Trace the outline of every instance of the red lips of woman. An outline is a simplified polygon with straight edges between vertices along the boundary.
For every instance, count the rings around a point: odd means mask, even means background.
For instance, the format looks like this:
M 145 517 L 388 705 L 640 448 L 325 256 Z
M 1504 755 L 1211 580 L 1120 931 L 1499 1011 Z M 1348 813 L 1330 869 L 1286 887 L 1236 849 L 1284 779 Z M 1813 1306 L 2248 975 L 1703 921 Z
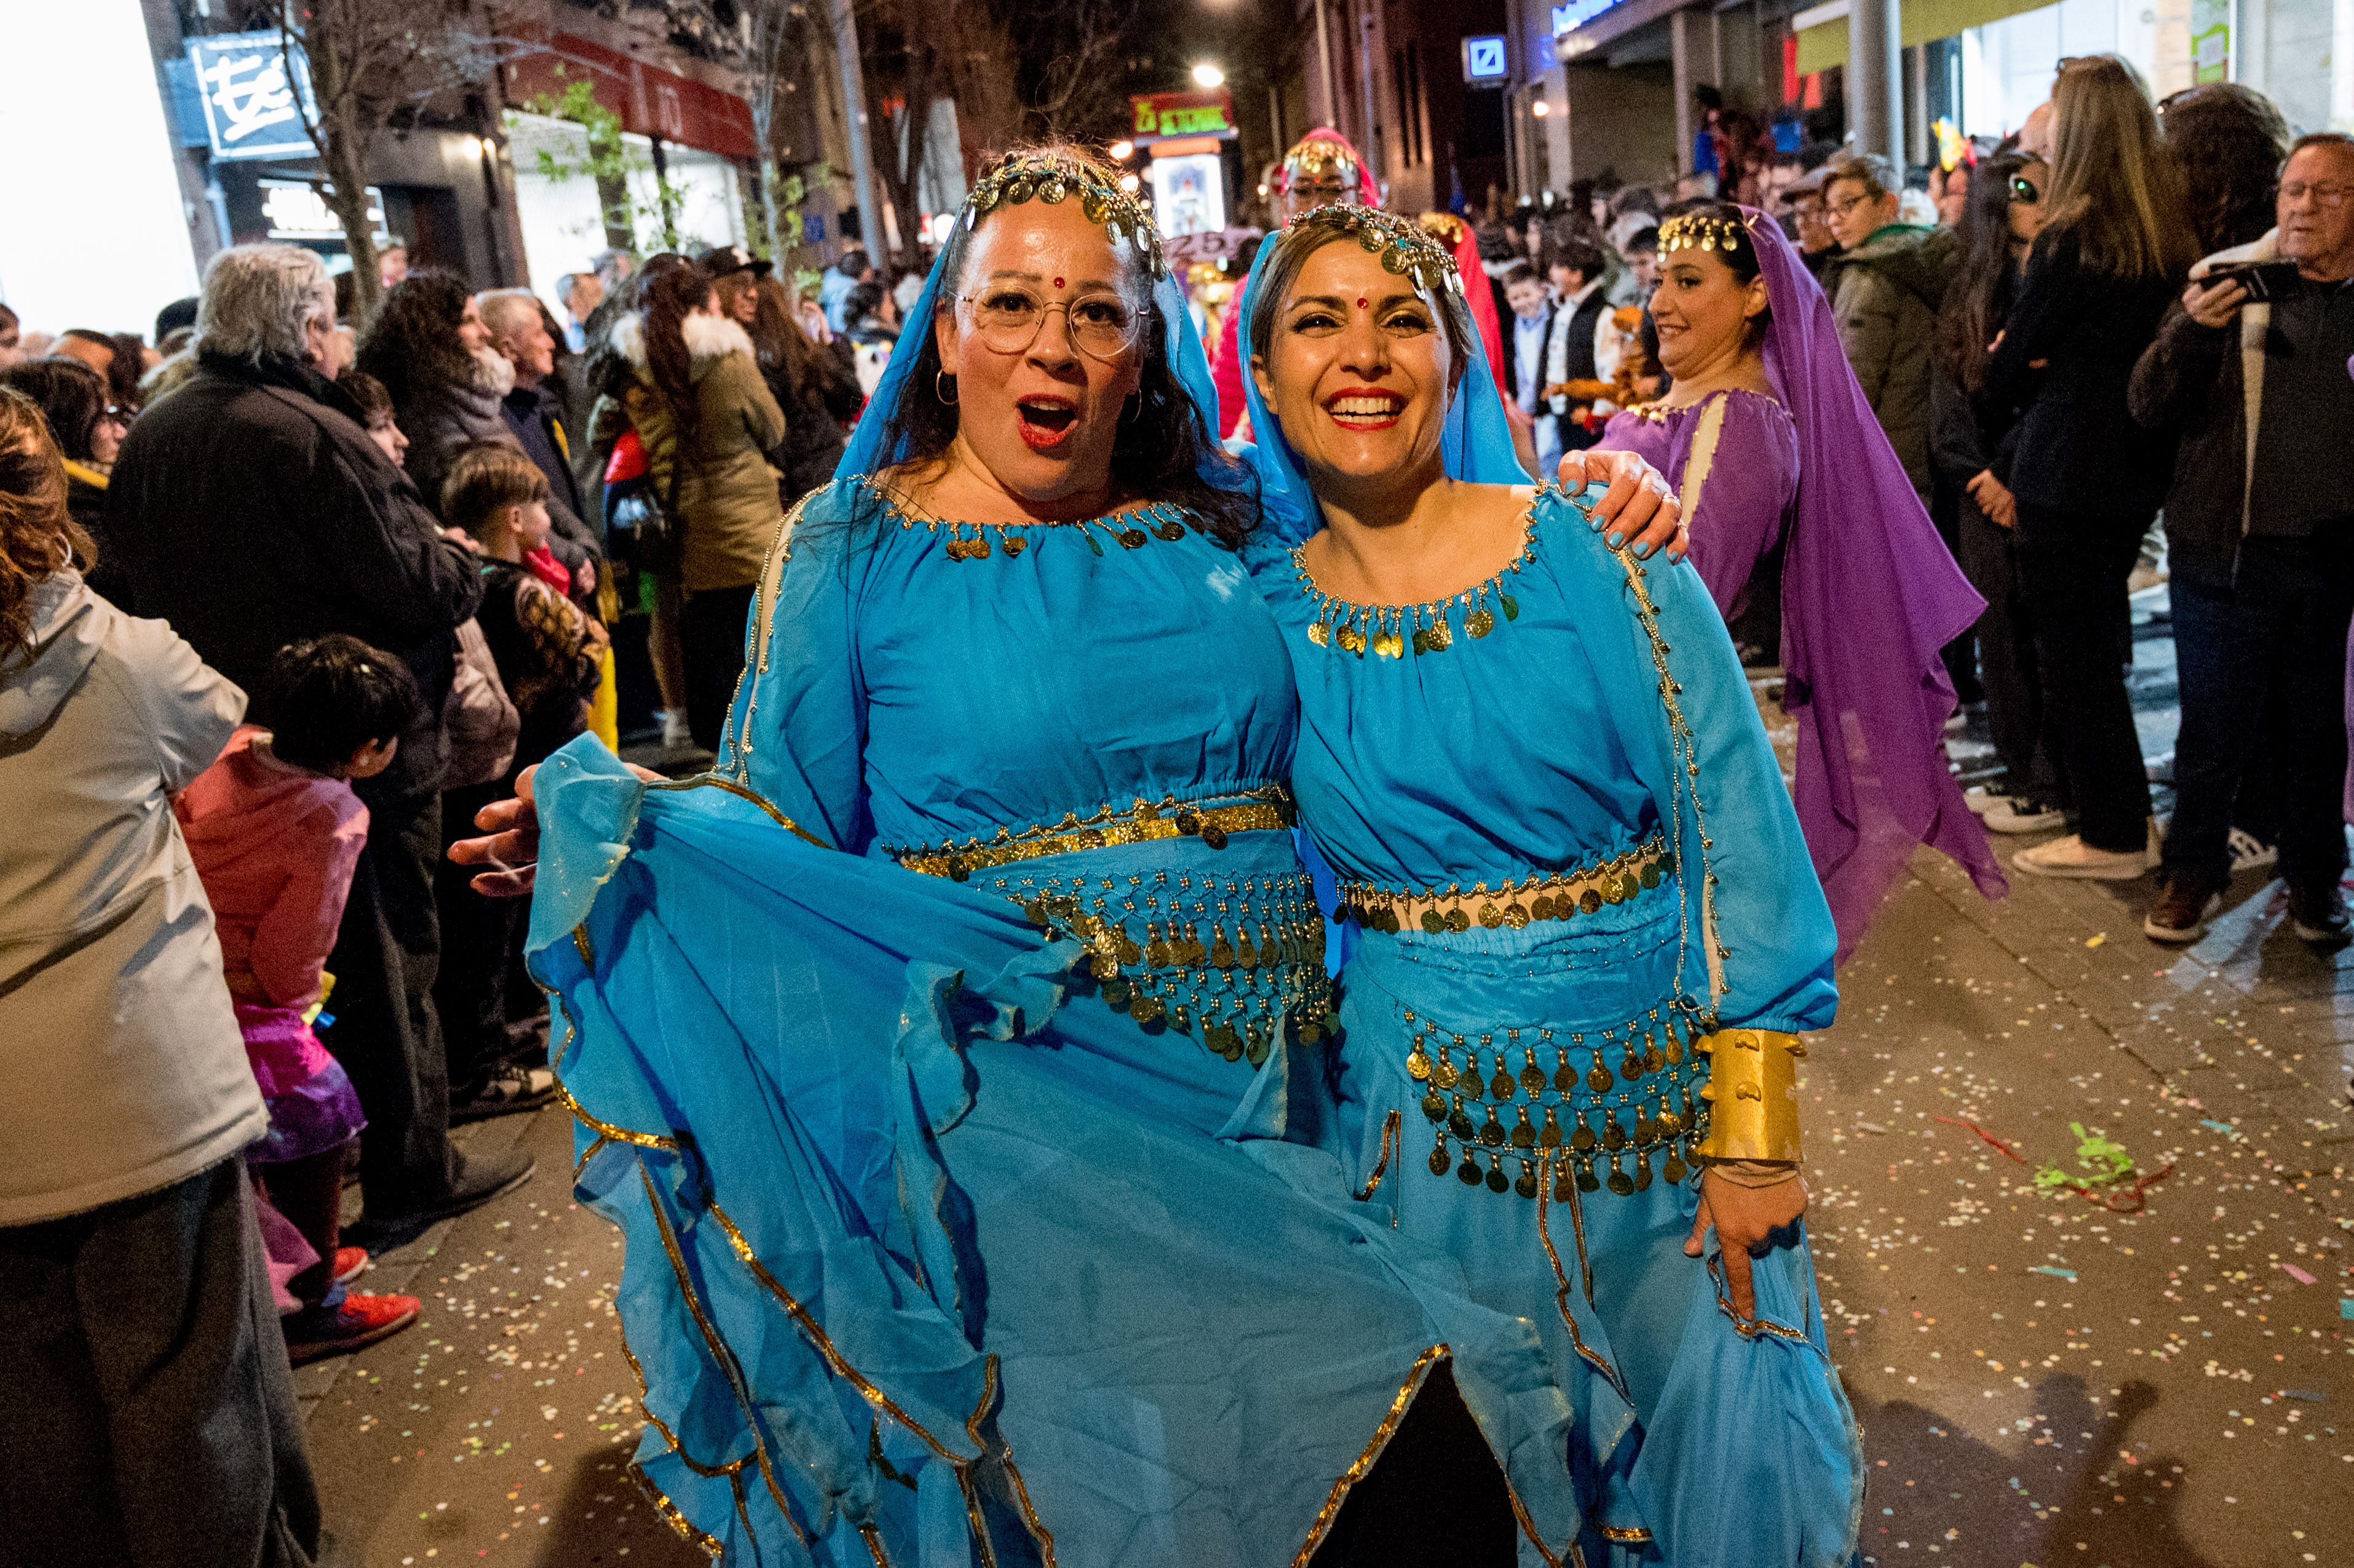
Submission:
M 1065 400 L 1041 397 L 1025 397 L 1017 401 L 1015 408 L 1019 430 L 1024 443 L 1034 450 L 1051 450 L 1062 445 L 1077 427 L 1076 405 Z

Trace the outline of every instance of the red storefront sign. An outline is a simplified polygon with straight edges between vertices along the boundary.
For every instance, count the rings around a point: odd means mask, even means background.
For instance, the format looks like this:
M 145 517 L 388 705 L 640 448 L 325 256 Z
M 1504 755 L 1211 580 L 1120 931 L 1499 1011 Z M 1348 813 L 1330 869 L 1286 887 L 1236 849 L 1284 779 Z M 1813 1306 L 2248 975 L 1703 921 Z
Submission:
M 504 67 L 508 103 L 525 109 L 541 93 L 559 97 L 571 81 L 588 79 L 598 102 L 620 116 L 623 130 L 738 159 L 758 160 L 758 151 L 748 106 L 741 97 L 641 60 L 575 35 L 557 31 L 541 48 L 525 52 Z
M 1224 90 L 1210 91 L 1173 92 L 1130 97 L 1133 114 L 1132 140 L 1148 146 L 1155 139 L 1171 136 L 1231 138 L 1238 134 L 1234 123 L 1230 95 Z

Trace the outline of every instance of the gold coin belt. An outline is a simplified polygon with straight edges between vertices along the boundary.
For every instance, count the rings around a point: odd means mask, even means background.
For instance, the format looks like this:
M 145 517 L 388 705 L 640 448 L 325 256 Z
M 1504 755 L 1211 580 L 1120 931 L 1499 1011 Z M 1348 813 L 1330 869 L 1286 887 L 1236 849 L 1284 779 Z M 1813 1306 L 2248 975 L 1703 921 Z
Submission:
M 1151 1034 L 1173 1031 L 1227 1060 L 1263 1065 L 1288 1023 L 1302 1043 L 1312 1044 L 1324 1037 L 1332 1009 L 1320 917 L 1311 881 L 1304 872 L 1234 878 L 1161 871 L 1120 876 L 1002 876 L 992 882 L 1038 927 L 1084 943 L 1088 952 L 1075 970 L 1077 980 Z
M 1430 935 L 1467 931 L 1470 927 L 1523 928 L 1533 923 L 1570 919 L 1623 903 L 1657 885 L 1673 866 L 1662 834 L 1635 848 L 1590 866 L 1499 884 L 1492 891 L 1484 881 L 1467 890 L 1455 884 L 1443 889 L 1397 890 L 1370 883 L 1349 881 L 1340 884 L 1341 902 L 1331 915 L 1335 924 L 1354 921 L 1364 929 L 1392 934 L 1415 927 Z
M 962 882 L 974 873 L 1023 861 L 1084 851 L 1180 837 L 1196 837 L 1213 850 L 1224 850 L 1234 832 L 1288 829 L 1296 820 L 1295 807 L 1287 787 L 1270 784 L 1225 799 L 1225 804 L 1182 801 L 1172 794 L 1156 802 L 1139 799 L 1127 810 L 1106 807 L 1086 818 L 1069 812 L 1059 822 L 999 830 L 995 836 L 936 846 L 883 846 L 906 869 Z
M 1691 1046 L 1708 1028 L 1692 1004 L 1670 1001 L 1641 1017 L 1596 1033 L 1515 1029 L 1472 1033 L 1447 1030 L 1406 1009 L 1404 1021 L 1415 1033 L 1405 1068 L 1425 1089 L 1419 1107 L 1435 1129 L 1436 1143 L 1426 1163 L 1436 1177 L 1452 1172 L 1464 1185 L 1532 1199 L 1539 1193 L 1539 1163 L 1555 1152 L 1553 1199 L 1566 1202 L 1572 1191 L 1630 1195 L 1651 1187 L 1655 1156 L 1664 1160 L 1659 1174 L 1671 1184 L 1682 1181 L 1697 1161 L 1692 1150 L 1706 1132 L 1710 1107 L 1697 1094 L 1707 1072 L 1704 1055 Z M 1581 1074 L 1572 1054 L 1584 1054 L 1588 1065 Z M 1506 1160 L 1517 1162 L 1517 1178 L 1506 1172 Z

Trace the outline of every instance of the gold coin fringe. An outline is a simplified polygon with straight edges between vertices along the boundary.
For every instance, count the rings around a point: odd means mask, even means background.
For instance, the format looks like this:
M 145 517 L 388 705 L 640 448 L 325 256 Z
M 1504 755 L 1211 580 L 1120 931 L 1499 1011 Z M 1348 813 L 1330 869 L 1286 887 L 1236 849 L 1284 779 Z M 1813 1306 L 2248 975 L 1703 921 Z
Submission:
M 955 560 L 986 559 L 998 553 L 1009 560 L 1018 557 L 1030 546 L 1032 530 L 1071 529 L 1080 534 L 1097 556 L 1107 556 L 1106 540 L 1129 550 L 1142 549 L 1150 538 L 1176 544 L 1196 530 L 1192 513 L 1178 505 L 1162 502 L 1068 523 L 972 523 L 950 521 L 927 515 L 871 476 L 861 482 L 907 530 L 920 525 L 932 533 L 947 532 L 946 555 Z
M 1453 646 L 1458 632 L 1474 641 L 1489 636 L 1501 620 L 1515 621 L 1521 612 L 1518 599 L 1509 589 L 1510 581 L 1534 557 L 1534 535 L 1530 533 L 1519 556 L 1488 581 L 1447 598 L 1413 606 L 1363 606 L 1334 598 L 1316 587 L 1300 548 L 1293 549 L 1292 557 L 1302 588 L 1317 609 L 1306 635 L 1318 646 L 1363 657 L 1369 650 L 1379 657 L 1401 659 L 1409 646 L 1417 656 L 1442 653 Z
M 1085 819 L 1069 812 L 1057 823 L 999 829 L 995 836 L 936 846 L 883 846 L 886 853 L 907 869 L 964 882 L 975 872 L 1031 859 L 1178 837 L 1199 837 L 1211 850 L 1224 850 L 1234 832 L 1288 829 L 1297 820 L 1289 790 L 1280 784 L 1268 784 L 1246 793 L 1229 804 L 1214 805 L 1166 796 L 1157 803 L 1140 799 L 1124 810 L 1106 806 Z
M 1341 883 L 1341 904 L 1331 914 L 1336 924 L 1354 921 L 1365 929 L 1396 935 L 1415 906 L 1460 901 L 1452 908 L 1424 907 L 1416 923 L 1426 934 L 1462 933 L 1475 924 L 1484 928 L 1523 928 L 1533 923 L 1568 919 L 1627 901 L 1655 886 L 1673 869 L 1661 834 L 1631 850 L 1585 868 L 1500 884 L 1491 891 L 1484 881 L 1468 891 L 1454 884 L 1444 889 L 1398 890 L 1362 882 Z

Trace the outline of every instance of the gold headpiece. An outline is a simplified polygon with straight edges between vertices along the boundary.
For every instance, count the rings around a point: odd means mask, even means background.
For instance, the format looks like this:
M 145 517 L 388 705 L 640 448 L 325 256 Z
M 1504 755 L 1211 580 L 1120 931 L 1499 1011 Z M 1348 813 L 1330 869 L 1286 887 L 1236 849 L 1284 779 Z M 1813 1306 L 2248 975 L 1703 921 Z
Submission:
M 1303 182 L 1320 185 L 1331 185 L 1353 196 L 1360 186 L 1361 166 L 1351 146 L 1329 134 L 1311 134 L 1294 145 L 1285 155 L 1283 172 L 1286 191 L 1294 190 Z
M 1351 235 L 1363 250 L 1377 255 L 1385 270 L 1411 280 L 1420 291 L 1436 295 L 1444 287 L 1461 296 L 1464 287 L 1455 258 L 1416 221 L 1381 208 L 1334 203 L 1313 208 L 1294 217 L 1288 228 L 1334 230 Z
M 1662 257 L 1677 249 L 1695 248 L 1709 251 L 1731 251 L 1746 238 L 1745 228 L 1739 222 L 1704 215 L 1681 215 L 1667 218 L 1658 228 L 1659 250 Z
M 967 199 L 962 222 L 968 230 L 993 208 L 1037 199 L 1054 205 L 1076 195 L 1086 217 L 1103 226 L 1115 242 L 1126 238 L 1144 258 L 1154 279 L 1166 277 L 1167 267 L 1156 225 L 1140 204 L 1092 165 L 1059 154 L 1010 154 L 976 183 Z
M 1460 245 L 1468 228 L 1464 221 L 1454 214 L 1441 211 L 1421 213 L 1417 221 L 1422 228 L 1441 245 L 1451 252 Z

